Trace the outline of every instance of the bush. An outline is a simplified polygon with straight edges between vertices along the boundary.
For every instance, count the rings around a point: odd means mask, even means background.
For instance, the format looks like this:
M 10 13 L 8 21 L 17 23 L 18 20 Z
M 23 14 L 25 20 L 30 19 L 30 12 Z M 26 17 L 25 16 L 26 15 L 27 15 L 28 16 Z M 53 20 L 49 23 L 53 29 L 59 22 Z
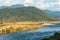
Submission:
M 10 29 L 6 28 L 6 33 L 10 33 Z
M 60 33 L 55 33 L 54 35 L 49 37 L 50 38 L 44 38 L 41 40 L 60 40 Z

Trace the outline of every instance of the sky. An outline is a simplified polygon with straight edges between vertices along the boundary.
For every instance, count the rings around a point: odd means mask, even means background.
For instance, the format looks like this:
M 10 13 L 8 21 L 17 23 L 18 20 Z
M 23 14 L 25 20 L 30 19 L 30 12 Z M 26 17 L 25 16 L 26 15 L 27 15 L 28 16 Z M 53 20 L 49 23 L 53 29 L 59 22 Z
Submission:
M 0 6 L 9 6 L 17 4 L 24 4 L 26 6 L 34 6 L 40 9 L 45 10 L 49 10 L 56 11 L 60 11 L 60 0 L 0 0 Z

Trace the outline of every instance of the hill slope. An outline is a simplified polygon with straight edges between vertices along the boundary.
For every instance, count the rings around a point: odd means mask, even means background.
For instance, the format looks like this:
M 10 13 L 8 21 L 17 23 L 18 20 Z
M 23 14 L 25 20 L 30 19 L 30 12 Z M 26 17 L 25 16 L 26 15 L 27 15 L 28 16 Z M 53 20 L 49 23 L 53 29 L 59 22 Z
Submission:
M 33 7 L 24 7 L 20 8 L 6 8 L 0 9 L 0 21 L 8 21 L 12 22 L 17 21 L 44 21 L 51 20 L 55 20 L 53 17 L 41 10 L 37 8 Z
M 60 11 L 56 11 L 44 10 L 49 14 L 50 14 L 56 18 L 56 19 L 60 19 Z

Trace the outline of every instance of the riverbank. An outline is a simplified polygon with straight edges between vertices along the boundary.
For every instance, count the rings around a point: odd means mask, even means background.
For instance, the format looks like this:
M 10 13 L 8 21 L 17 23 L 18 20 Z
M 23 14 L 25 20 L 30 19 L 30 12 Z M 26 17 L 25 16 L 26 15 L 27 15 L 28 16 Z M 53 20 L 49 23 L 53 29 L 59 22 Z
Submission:
M 53 24 L 46 22 L 13 22 L 15 23 L 7 22 L 9 23 L 5 22 L 2 24 L 0 24 L 0 34 L 4 34 L 14 32 L 19 32 L 32 30 L 38 29 L 44 27 L 44 26 L 53 25 Z M 38 24 L 39 24 L 39 25 L 38 26 Z
M 19 22 L 11 23 L 7 22 L 9 23 L 4 23 L 0 25 L 1 26 L 0 29 L 0 34 L 4 34 L 14 32 L 20 32 L 24 31 L 33 30 L 44 27 L 42 26 L 34 25 L 37 24 L 41 24 L 41 22 Z
M 21 32 L 16 32 L 5 34 L 1 34 L 0 36 L 0 40 L 38 40 L 49 37 L 53 35 L 54 35 L 55 32 L 60 32 L 60 24 L 56 24 L 58 25 L 50 26 L 45 26 L 42 28 L 33 30 Z M 40 26 L 40 25 L 39 24 L 39 26 Z
M 60 40 L 60 33 L 55 33 L 54 35 L 47 38 L 43 38 L 42 40 Z

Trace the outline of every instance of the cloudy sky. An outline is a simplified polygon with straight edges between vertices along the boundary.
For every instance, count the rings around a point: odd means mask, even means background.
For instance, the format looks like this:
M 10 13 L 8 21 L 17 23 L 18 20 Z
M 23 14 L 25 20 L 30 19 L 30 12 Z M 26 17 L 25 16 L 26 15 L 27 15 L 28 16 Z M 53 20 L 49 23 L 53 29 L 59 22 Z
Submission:
M 43 10 L 48 9 L 49 10 L 56 11 L 60 11 L 60 0 L 0 0 L 0 6 L 8 6 L 16 4 L 24 4 L 26 6 L 34 6 Z

